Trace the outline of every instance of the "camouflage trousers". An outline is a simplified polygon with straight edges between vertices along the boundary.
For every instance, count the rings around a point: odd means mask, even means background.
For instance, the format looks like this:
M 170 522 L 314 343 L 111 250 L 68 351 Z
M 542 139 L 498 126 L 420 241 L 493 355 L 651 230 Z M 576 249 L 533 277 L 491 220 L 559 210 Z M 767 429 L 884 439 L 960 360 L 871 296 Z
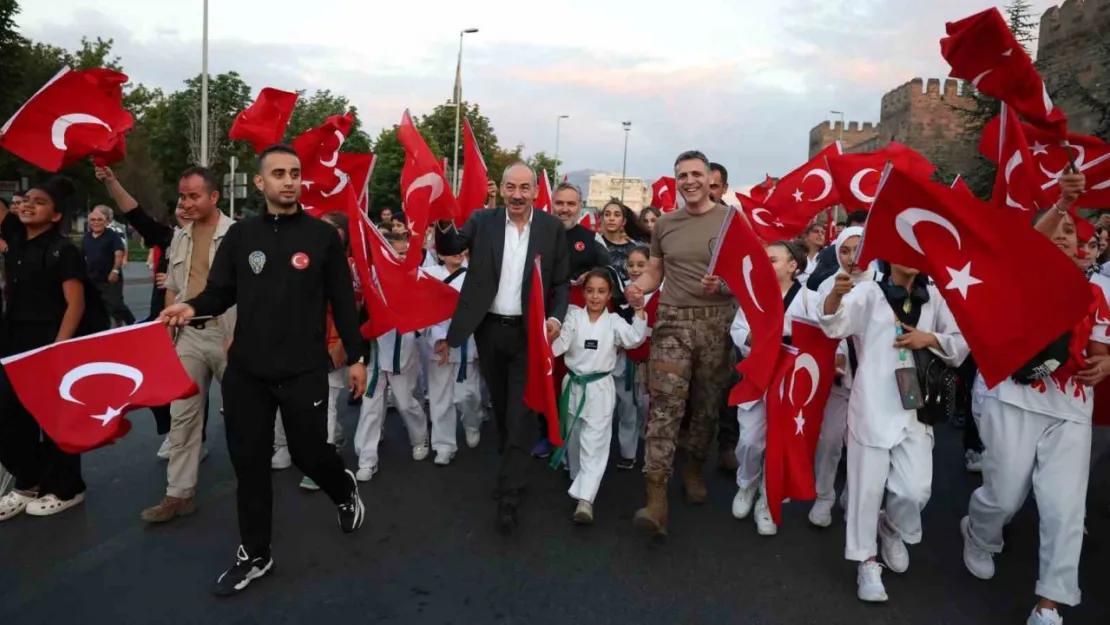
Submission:
M 651 408 L 646 424 L 644 473 L 659 471 L 671 474 L 680 425 L 688 409 L 690 416 L 688 449 L 692 459 L 703 462 L 708 456 L 721 405 L 726 398 L 732 367 L 732 348 L 729 331 L 735 312 L 733 306 L 682 308 L 660 305 L 652 336 L 649 378 Z

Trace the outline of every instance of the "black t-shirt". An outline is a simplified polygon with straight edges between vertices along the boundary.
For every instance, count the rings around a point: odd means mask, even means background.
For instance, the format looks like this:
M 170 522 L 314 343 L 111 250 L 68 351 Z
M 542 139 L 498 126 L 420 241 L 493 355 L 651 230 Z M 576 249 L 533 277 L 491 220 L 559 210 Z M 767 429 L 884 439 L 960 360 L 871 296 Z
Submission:
M 605 244 L 610 256 L 610 265 L 618 272 L 623 282 L 628 280 L 626 264 L 628 255 L 633 249 L 645 247 L 644 244 L 637 241 L 631 240 L 623 244 L 617 244 L 605 239 Z
M 114 255 L 116 251 L 126 251 L 126 247 L 118 234 L 110 229 L 106 229 L 99 237 L 95 236 L 90 232 L 86 232 L 83 239 L 83 247 L 84 259 L 88 269 L 90 279 L 96 282 L 107 282 L 111 271 L 115 266 Z
M 10 248 L 5 256 L 8 281 L 8 298 L 5 315 L 11 330 L 18 331 L 18 324 L 31 323 L 51 326 L 55 334 L 60 325 L 67 308 L 62 286 L 64 281 L 84 279 L 86 270 L 81 254 L 74 245 L 55 229 L 28 240 L 24 226 L 14 214 L 9 213 L 0 226 L 0 232 Z

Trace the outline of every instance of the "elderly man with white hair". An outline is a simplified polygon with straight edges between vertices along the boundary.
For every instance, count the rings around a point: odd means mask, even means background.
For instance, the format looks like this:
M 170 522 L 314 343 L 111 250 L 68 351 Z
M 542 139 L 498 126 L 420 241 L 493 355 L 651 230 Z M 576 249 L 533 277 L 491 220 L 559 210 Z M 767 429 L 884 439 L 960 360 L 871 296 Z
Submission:
M 99 205 L 91 210 L 88 219 L 89 230 L 84 234 L 82 247 L 90 279 L 98 288 L 109 311 L 115 321 L 122 325 L 130 325 L 135 323 L 135 318 L 123 300 L 123 282 L 122 270 L 126 257 L 127 246 L 122 237 L 107 226 L 112 222 L 113 213 L 110 207 Z

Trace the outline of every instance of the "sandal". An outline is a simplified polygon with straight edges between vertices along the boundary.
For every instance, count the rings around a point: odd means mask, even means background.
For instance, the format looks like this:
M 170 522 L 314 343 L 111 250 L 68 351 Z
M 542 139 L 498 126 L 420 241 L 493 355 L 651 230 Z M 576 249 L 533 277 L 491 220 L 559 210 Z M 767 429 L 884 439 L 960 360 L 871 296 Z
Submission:
M 46 495 L 34 500 L 27 505 L 25 511 L 28 515 L 41 517 L 54 515 L 80 504 L 84 502 L 84 493 L 80 493 L 68 500 L 62 500 L 53 494 Z
M 0 498 L 0 522 L 8 520 L 24 512 L 28 505 L 36 499 L 38 493 L 27 491 L 13 491 Z

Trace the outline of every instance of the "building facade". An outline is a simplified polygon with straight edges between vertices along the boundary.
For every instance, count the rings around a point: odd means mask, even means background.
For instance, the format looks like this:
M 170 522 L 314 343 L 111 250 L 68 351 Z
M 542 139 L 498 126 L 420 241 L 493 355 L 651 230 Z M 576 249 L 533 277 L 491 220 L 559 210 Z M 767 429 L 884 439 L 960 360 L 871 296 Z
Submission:
M 638 214 L 643 207 L 650 205 L 652 197 L 652 190 L 643 178 L 631 177 L 622 178 L 620 174 L 595 173 L 590 176 L 588 189 L 586 193 L 586 206 L 600 210 L 607 203 L 613 198 L 621 199 L 623 189 L 623 203 L 629 207 L 632 211 Z

